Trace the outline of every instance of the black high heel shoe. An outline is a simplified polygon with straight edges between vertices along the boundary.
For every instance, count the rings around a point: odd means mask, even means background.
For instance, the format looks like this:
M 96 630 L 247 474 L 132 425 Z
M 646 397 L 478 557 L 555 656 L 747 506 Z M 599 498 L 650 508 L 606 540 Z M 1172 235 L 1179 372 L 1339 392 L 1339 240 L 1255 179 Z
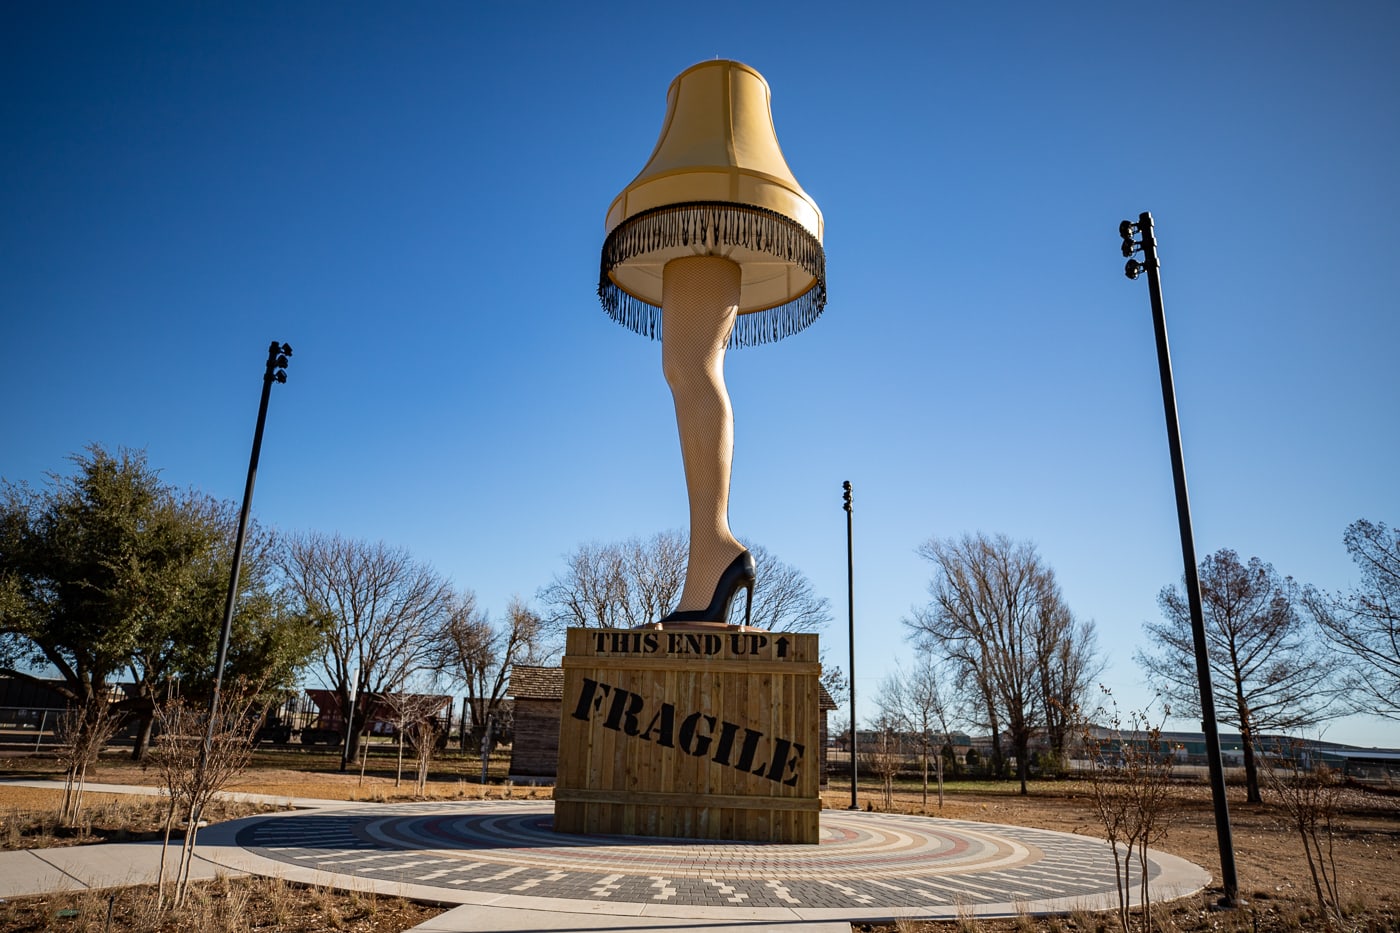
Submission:
M 712 599 L 708 607 L 702 610 L 675 611 L 660 619 L 657 626 L 678 623 L 725 623 L 728 618 L 730 605 L 735 594 L 741 586 L 746 589 L 745 628 L 750 625 L 753 590 L 756 582 L 756 565 L 751 553 L 747 549 L 735 558 L 722 574 L 718 582 Z

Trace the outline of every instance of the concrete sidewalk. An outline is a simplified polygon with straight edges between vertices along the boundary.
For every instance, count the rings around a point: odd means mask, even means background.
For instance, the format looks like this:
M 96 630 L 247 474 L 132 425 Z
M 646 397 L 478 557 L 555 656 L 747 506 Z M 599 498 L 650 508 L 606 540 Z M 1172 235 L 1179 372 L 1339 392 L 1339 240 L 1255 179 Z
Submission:
M 159 842 L 101 844 L 0 852 L 0 898 L 155 883 L 159 873 L 161 846 Z M 191 867 L 191 877 L 200 880 L 212 879 L 218 876 L 243 874 L 196 858 Z M 173 877 L 180 853 L 180 841 L 174 840 L 167 854 L 167 877 Z
M 96 889 L 154 883 L 159 876 L 161 843 L 149 842 L 115 843 L 6 851 L 0 851 L 0 897 L 6 898 L 74 890 Z M 344 807 L 344 801 L 303 800 L 259 795 L 228 793 L 220 796 L 277 806 Z M 162 787 L 86 783 L 85 791 L 141 796 L 165 796 Z M 218 876 L 243 874 L 196 857 L 191 866 L 191 879 L 208 880 Z M 60 781 L 37 779 L 0 779 L 0 786 L 9 786 L 61 790 L 64 785 Z M 181 841 L 175 839 L 166 855 L 167 876 L 172 875 L 178 863 Z
M 235 791 L 222 791 L 217 794 L 218 799 L 262 804 L 293 809 L 312 809 L 331 808 L 342 809 L 359 805 L 370 805 L 350 801 L 277 795 L 246 793 Z M 165 797 L 165 791 L 162 787 L 146 785 L 123 785 L 86 782 L 83 787 L 85 792 L 121 794 L 135 796 L 150 796 Z M 0 786 L 26 787 L 53 790 L 63 790 L 63 781 L 53 779 L 26 779 L 0 778 Z

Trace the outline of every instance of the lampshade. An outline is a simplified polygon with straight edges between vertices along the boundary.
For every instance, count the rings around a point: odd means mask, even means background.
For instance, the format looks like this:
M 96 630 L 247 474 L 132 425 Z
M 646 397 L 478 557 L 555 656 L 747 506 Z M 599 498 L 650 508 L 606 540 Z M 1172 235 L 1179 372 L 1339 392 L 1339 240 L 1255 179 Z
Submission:
M 660 337 L 662 270 L 667 261 L 685 256 L 722 255 L 739 264 L 742 271 L 738 319 L 730 344 L 741 347 L 776 340 L 805 328 L 821 314 L 826 300 L 822 215 L 814 200 L 800 187 L 782 155 L 772 122 L 769 85 L 757 71 L 737 61 L 715 60 L 693 65 L 671 82 L 661 134 L 648 163 L 608 208 L 598 291 L 604 308 L 614 320 L 648 336 Z

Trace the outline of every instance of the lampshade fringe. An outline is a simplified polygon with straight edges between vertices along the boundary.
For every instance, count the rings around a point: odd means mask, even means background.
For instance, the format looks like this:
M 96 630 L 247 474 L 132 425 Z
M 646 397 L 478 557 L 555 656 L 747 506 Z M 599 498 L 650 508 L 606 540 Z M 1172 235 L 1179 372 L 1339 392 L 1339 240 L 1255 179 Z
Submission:
M 720 250 L 739 247 L 769 254 L 778 259 L 797 264 L 815 278 L 812 288 L 790 301 L 766 310 L 739 314 L 729 345 L 733 348 L 754 346 L 782 339 L 806 328 L 820 316 L 826 304 L 825 259 L 821 243 L 799 224 L 781 214 L 760 207 L 724 202 L 693 202 L 662 206 L 630 217 L 609 234 L 602 249 L 598 295 L 607 314 L 619 324 L 653 340 L 661 337 L 661 309 L 624 291 L 611 280 L 610 271 L 618 265 L 652 252 L 690 246 Z

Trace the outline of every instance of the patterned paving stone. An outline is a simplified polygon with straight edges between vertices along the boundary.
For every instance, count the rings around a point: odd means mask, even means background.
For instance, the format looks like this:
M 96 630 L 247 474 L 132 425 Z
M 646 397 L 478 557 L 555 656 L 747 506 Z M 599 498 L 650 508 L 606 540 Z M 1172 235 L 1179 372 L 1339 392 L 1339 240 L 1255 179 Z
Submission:
M 1115 894 L 1114 864 L 1102 840 L 1028 828 L 887 814 L 824 810 L 819 845 L 791 845 L 555 834 L 549 802 L 476 802 L 450 805 L 438 803 L 359 808 L 250 819 L 237 831 L 236 845 L 263 858 L 334 874 L 498 897 L 492 903 L 510 903 L 511 897 L 591 904 L 730 909 L 781 908 L 873 916 L 953 916 L 959 912 L 1004 913 L 1106 905 Z M 1186 862 L 1154 852 L 1149 861 L 1149 879 L 1162 898 L 1180 896 L 1206 885 L 1209 875 Z

